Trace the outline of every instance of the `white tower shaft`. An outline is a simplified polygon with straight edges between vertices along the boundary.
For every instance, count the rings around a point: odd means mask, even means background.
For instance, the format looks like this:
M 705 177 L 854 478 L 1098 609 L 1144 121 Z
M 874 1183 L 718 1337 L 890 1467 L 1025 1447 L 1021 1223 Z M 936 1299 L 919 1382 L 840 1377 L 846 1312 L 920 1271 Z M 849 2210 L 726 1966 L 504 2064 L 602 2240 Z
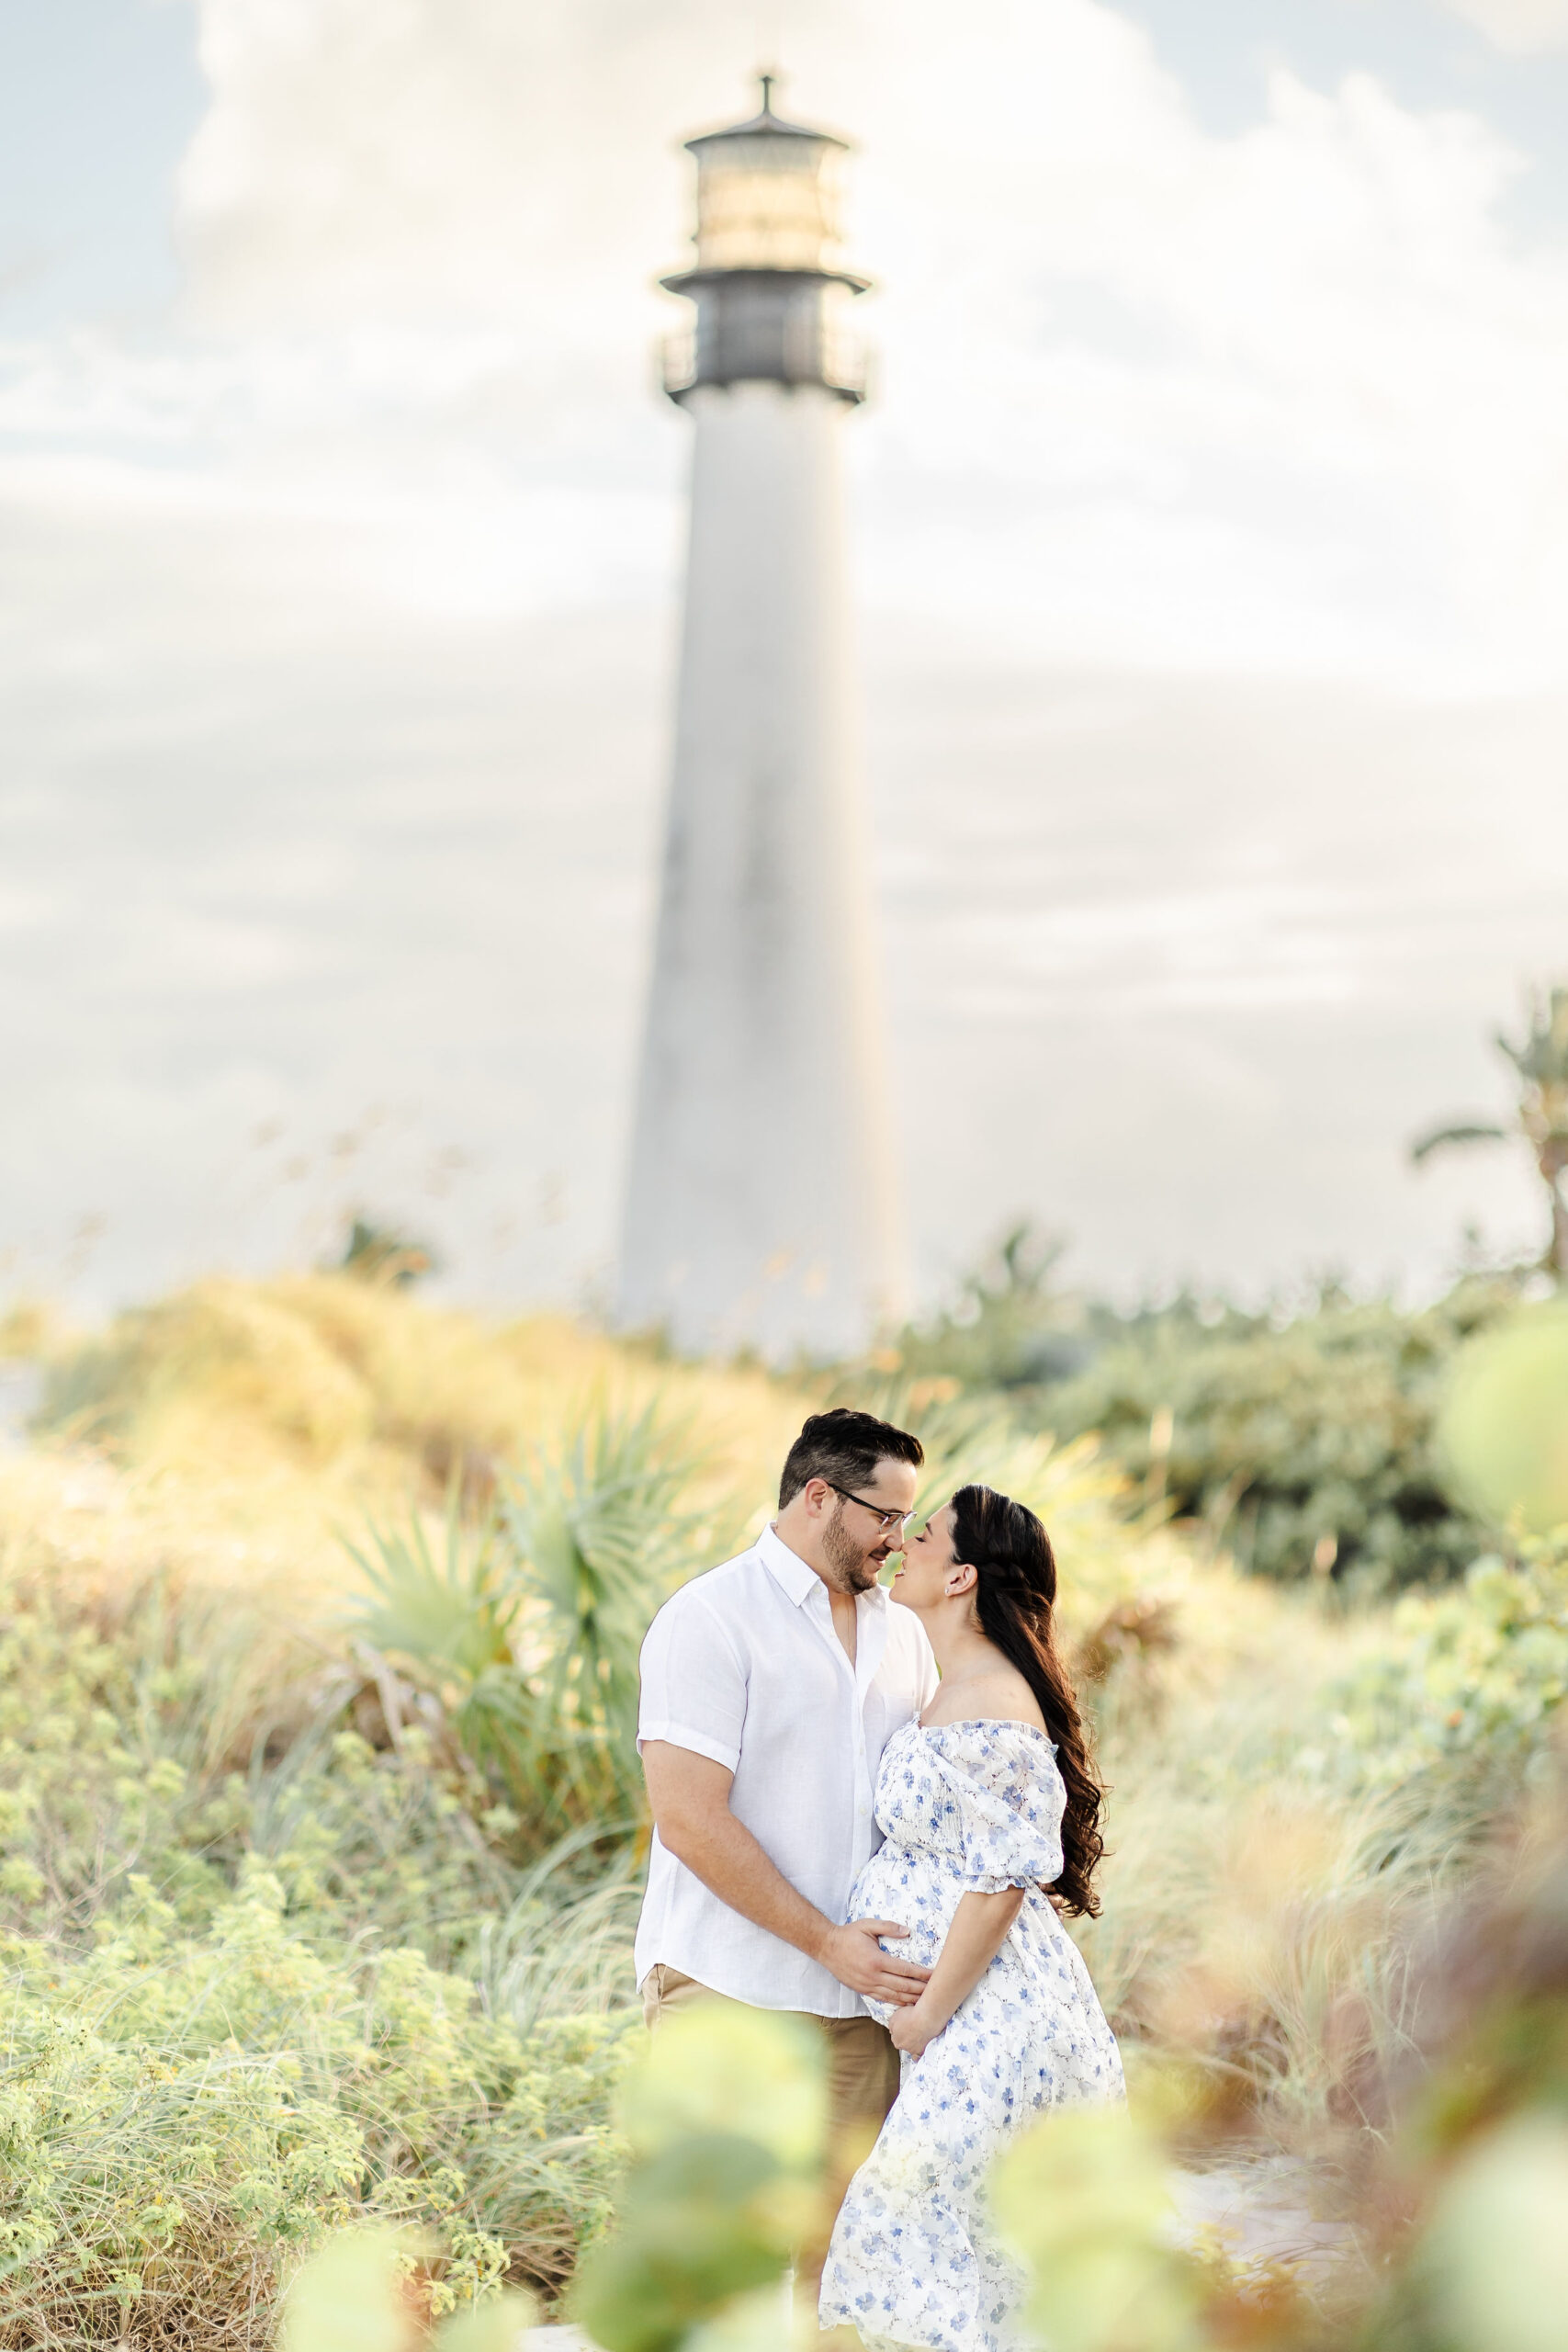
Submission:
M 828 300 L 856 283 L 816 270 L 741 267 L 693 273 L 699 314 L 695 355 L 677 362 L 674 390 L 695 424 L 690 533 L 674 762 L 655 958 L 639 1084 L 620 1279 L 620 1318 L 633 1328 L 662 1328 L 682 1352 L 754 1349 L 771 1360 L 851 1352 L 903 1302 L 875 976 L 876 909 L 865 837 L 854 657 L 843 538 L 840 436 L 852 398 Z M 787 130 L 769 115 L 696 148 L 723 150 L 726 220 L 759 203 L 728 157 L 747 139 L 784 153 L 794 171 L 792 223 L 799 226 L 801 149 L 837 143 Z

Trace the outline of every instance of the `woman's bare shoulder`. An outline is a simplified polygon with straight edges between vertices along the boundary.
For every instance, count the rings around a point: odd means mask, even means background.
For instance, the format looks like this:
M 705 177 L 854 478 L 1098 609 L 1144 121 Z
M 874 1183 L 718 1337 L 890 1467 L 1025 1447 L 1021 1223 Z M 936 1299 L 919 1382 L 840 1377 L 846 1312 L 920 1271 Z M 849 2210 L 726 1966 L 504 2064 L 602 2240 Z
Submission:
M 1023 1723 L 1043 1732 L 1046 1728 L 1041 1709 L 1024 1676 L 1004 1659 L 982 1675 L 965 1677 L 960 1685 L 942 1684 L 920 1721 L 929 1728 L 967 1721 L 999 1721 Z

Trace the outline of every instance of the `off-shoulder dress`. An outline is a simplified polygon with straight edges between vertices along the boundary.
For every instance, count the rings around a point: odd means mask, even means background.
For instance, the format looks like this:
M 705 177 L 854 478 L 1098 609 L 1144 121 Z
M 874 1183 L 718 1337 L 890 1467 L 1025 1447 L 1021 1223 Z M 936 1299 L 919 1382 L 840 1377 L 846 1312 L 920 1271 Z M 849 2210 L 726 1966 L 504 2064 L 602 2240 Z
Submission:
M 908 1923 L 908 1940 L 887 1946 L 923 1965 L 934 1965 L 963 1894 L 1024 1887 L 1024 1902 L 1001 1948 L 972 1991 L 918 2060 L 903 2058 L 901 2090 L 873 2152 L 852 2179 L 838 2220 L 822 2279 L 821 2325 L 853 2324 L 869 2346 L 930 2346 L 930 2352 L 1010 2352 L 1021 2340 L 1015 2313 L 1021 2282 L 1011 2261 L 988 2233 L 983 2201 L 986 2172 L 1009 2134 L 1053 2105 L 1117 2099 L 1124 2096 L 1121 2058 L 1081 1957 L 1044 1891 L 1062 1871 L 1061 1824 L 1066 1798 L 1052 1743 L 1032 1725 L 979 1719 L 930 1727 L 910 1722 L 886 1745 L 879 1773 L 874 1809 L 886 1840 L 858 1878 L 847 1917 L 881 1917 Z M 886 2023 L 892 2011 L 868 2004 Z

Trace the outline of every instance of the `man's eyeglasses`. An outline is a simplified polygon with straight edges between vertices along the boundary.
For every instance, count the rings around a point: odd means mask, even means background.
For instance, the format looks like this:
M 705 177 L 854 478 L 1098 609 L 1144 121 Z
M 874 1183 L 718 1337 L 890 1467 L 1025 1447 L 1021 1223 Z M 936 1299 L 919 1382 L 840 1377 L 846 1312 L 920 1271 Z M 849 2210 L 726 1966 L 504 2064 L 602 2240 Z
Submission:
M 897 1509 L 886 1510 L 838 1486 L 835 1482 L 824 1478 L 823 1482 L 843 1498 L 853 1502 L 872 1514 L 878 1522 L 880 1529 L 886 1532 L 897 1528 L 901 1531 L 919 1515 L 915 1510 L 904 1511 Z

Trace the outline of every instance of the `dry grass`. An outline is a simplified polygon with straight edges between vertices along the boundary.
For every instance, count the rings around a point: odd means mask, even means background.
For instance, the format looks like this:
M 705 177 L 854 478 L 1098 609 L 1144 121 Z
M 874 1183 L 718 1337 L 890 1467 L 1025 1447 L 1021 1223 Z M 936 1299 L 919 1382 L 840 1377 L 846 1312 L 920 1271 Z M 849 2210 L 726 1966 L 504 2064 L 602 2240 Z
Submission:
M 34 1453 L 0 1467 L 0 1516 L 14 1543 L 35 1545 L 81 1576 L 112 1580 L 154 1560 L 270 1595 L 279 1605 L 306 1608 L 352 1577 L 339 1532 L 439 1502 L 452 1478 L 482 1493 L 499 1464 L 573 1430 L 592 1397 L 632 1411 L 655 1399 L 672 1423 L 687 1419 L 701 1431 L 705 1463 L 690 1501 L 709 1515 L 750 1521 L 811 1399 L 759 1374 L 670 1365 L 551 1317 L 492 1327 L 468 1314 L 426 1306 L 398 1290 L 325 1274 L 263 1283 L 215 1279 L 118 1321 L 102 1339 L 51 1342 L 49 1395 Z
M 1358 2136 L 1387 2129 L 1417 2021 L 1414 1961 L 1439 1913 L 1483 1855 L 1496 1817 L 1497 1780 L 1457 1772 L 1405 1786 L 1380 1784 L 1348 1750 L 1336 1692 L 1359 1658 L 1387 1643 L 1390 1621 L 1381 1611 L 1337 1618 L 1313 1598 L 1236 1579 L 1222 1563 L 1192 1570 L 1174 1651 L 1111 1680 L 1100 1702 L 1100 1757 L 1111 1788 L 1102 1917 L 1075 1927 L 1106 2007 L 1136 2055 L 1190 2074 L 1204 2136 L 1258 2141 L 1314 2160 L 1326 2199 L 1356 2176 Z

